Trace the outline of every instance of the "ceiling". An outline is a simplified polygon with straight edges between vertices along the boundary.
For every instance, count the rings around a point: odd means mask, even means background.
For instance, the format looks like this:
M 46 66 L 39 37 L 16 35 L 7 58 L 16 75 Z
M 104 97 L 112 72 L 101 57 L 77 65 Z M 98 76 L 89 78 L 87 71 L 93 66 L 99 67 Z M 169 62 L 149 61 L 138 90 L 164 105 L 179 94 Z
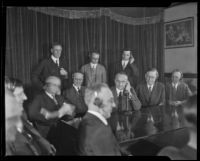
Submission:
M 101 8 L 107 8 L 111 9 L 112 12 L 122 15 L 135 18 L 140 18 L 146 16 L 144 17 L 149 17 L 157 15 L 163 8 L 164 10 L 164 7 L 59 7 L 60 9 L 67 10 L 75 10 L 84 11 L 99 10 Z

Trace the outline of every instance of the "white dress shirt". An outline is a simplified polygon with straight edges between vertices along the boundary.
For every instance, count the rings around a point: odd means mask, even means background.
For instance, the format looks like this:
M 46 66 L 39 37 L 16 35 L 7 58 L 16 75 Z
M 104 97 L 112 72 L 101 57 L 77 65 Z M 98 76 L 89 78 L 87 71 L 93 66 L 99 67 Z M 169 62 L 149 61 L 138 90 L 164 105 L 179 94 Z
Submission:
M 91 67 L 92 68 L 96 69 L 97 65 L 97 64 L 90 63 Z
M 53 95 L 49 93 L 46 91 L 44 92 L 52 99 L 54 99 Z
M 118 90 L 120 89 L 116 88 L 117 94 L 118 97 L 121 91 L 123 94 L 123 90 Z
M 122 60 L 122 66 L 125 68 L 129 62 L 129 60 Z M 125 63 L 125 67 L 124 65 Z
M 81 88 L 82 87 L 78 87 L 73 84 L 73 86 L 76 90 L 78 92 Z
M 88 112 L 94 115 L 100 119 L 105 125 L 108 125 L 108 123 L 106 119 L 99 113 L 95 111 L 88 110 Z
M 174 84 L 173 82 L 172 84 L 173 88 L 174 86 L 177 91 L 177 87 L 179 83 Z
M 148 85 L 147 83 L 148 90 L 150 86 L 151 88 L 151 92 L 152 90 L 154 85 Z
M 52 54 L 51 57 L 55 64 L 56 63 L 57 64 L 58 62 L 58 67 L 59 65 L 59 58 L 55 58 Z M 57 63 L 56 62 L 57 60 Z

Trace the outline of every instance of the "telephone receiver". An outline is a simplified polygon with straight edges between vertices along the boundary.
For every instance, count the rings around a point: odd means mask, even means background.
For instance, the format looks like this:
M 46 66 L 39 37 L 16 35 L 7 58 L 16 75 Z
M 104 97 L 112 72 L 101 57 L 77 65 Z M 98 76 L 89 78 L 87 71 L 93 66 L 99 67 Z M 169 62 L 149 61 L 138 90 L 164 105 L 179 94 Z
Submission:
M 126 88 L 127 88 L 128 84 L 128 82 L 127 82 L 124 89 L 123 93 L 126 95 L 130 94 L 129 93 Z

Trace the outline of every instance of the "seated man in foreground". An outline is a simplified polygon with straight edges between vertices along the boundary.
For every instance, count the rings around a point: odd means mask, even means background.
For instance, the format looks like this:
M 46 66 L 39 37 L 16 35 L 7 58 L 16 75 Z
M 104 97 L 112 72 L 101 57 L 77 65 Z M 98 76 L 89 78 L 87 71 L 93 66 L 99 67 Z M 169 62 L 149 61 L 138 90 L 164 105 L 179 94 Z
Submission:
M 136 91 L 138 97 L 142 104 L 142 107 L 157 106 L 164 105 L 165 103 L 165 88 L 163 83 L 155 81 L 158 79 L 158 73 L 157 69 L 153 68 L 152 69 L 146 72 L 145 76 L 146 82 L 142 83 L 137 86 Z
M 46 83 L 44 87 L 44 91 L 41 94 L 37 95 L 33 101 L 30 105 L 28 110 L 29 112 L 30 119 L 35 122 L 36 127 L 41 134 L 43 136 L 46 138 L 51 127 L 51 126 L 56 124 L 59 119 L 60 118 L 61 118 L 65 115 L 72 116 L 74 111 L 74 106 L 71 105 L 66 103 L 62 96 L 60 95 L 61 91 L 60 90 L 61 82 L 59 78 L 54 76 L 51 76 L 46 79 Z
M 171 82 L 166 84 L 166 100 L 169 105 L 177 106 L 181 104 L 185 101 L 186 101 L 189 96 L 193 94 L 192 93 L 187 84 L 182 81 L 183 75 L 181 71 L 176 69 L 172 73 Z
M 85 98 L 85 102 L 88 106 L 88 110 L 81 123 L 79 127 L 79 147 L 80 155 L 121 155 L 120 148 L 112 131 L 106 119 L 110 117 L 112 110 L 112 108 L 116 106 L 115 105 L 113 95 L 112 93 L 106 84 L 96 84 L 86 89 Z

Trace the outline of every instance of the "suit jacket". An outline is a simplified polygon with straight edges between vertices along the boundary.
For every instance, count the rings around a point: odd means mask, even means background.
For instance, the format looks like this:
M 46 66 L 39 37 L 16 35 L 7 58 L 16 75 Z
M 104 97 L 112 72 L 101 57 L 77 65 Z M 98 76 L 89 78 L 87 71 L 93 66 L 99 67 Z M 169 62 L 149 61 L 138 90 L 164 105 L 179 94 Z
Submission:
M 60 57 L 59 62 L 59 68 L 56 63 L 55 64 L 51 57 L 48 58 L 43 60 L 37 67 L 33 72 L 32 75 L 32 81 L 34 85 L 40 89 L 42 89 L 42 88 L 45 83 L 45 79 L 50 76 L 56 76 L 60 78 L 62 82 L 62 85 L 64 82 L 64 76 L 60 75 L 60 68 L 64 68 L 66 71 L 66 63 L 63 58 L 62 60 Z
M 130 64 L 129 62 L 125 68 L 124 70 L 122 64 L 122 59 L 121 61 L 115 62 L 111 64 L 110 69 L 109 76 L 110 74 L 110 85 L 113 86 L 114 86 L 114 82 L 115 76 L 117 73 L 122 72 L 122 71 L 126 73 L 128 77 L 128 79 L 132 87 L 136 88 L 137 83 L 138 81 L 139 75 L 139 71 L 136 65 L 135 64 L 135 63 Z
M 134 111 L 135 110 L 139 110 L 141 107 L 141 103 L 137 96 L 135 91 L 134 88 L 131 88 L 131 91 L 132 95 L 130 99 L 129 98 L 128 110 Z M 119 97 L 117 95 L 116 87 L 111 87 L 111 90 L 113 94 L 115 103 L 117 107 L 118 111 L 120 107 L 119 107 Z M 122 106 L 126 106 L 126 102 L 127 96 L 122 96 Z M 124 107 L 121 107 L 122 108 L 124 109 Z
M 159 82 L 155 82 L 155 83 L 151 92 L 150 94 L 147 86 L 147 83 L 145 82 L 146 83 L 142 83 L 137 86 L 136 91 L 138 97 L 141 102 L 143 107 L 150 106 L 156 106 L 162 103 L 165 104 L 165 89 L 164 84 Z
M 182 147 L 184 148 L 178 149 L 175 147 L 169 146 L 162 149 L 158 154 L 158 156 L 167 156 L 172 160 L 197 160 L 197 150 L 187 145 L 186 146 Z
M 87 114 L 84 116 L 82 121 L 79 127 L 79 150 L 81 155 L 121 155 L 119 146 L 114 135 L 113 134 L 111 129 L 109 125 L 106 126 L 101 120 L 94 115 L 89 113 L 85 113 Z
M 167 103 L 170 101 L 183 101 L 187 99 L 192 93 L 187 84 L 183 82 L 180 82 L 178 85 L 176 90 L 173 88 L 172 83 L 167 83 L 166 86 L 166 99 Z
M 35 124 L 37 129 L 40 133 L 42 136 L 46 138 L 47 135 L 49 130 L 52 125 L 56 124 L 58 119 L 51 119 L 47 120 L 40 112 L 41 108 L 44 108 L 51 112 L 59 110 L 62 105 L 64 102 L 64 100 L 62 96 L 56 95 L 56 99 L 58 103 L 56 106 L 56 103 L 44 92 L 42 92 L 42 93 L 36 96 L 31 104 L 29 105 L 28 110 L 29 116 L 32 122 L 33 121 Z
M 65 90 L 63 94 L 64 98 L 70 102 L 71 104 L 75 105 L 76 108 L 75 109 L 76 116 L 79 117 L 79 116 L 81 117 L 86 113 L 88 108 L 87 107 L 84 101 L 85 89 L 85 88 L 83 85 L 81 88 L 79 94 L 76 89 L 73 86 L 69 89 Z
M 97 64 L 95 71 L 92 70 L 90 63 L 85 65 L 84 64 L 81 68 L 81 71 L 84 75 L 85 82 L 84 82 L 87 87 L 92 85 L 96 83 L 106 83 L 107 81 L 107 79 L 106 70 L 104 66 L 100 64 Z

